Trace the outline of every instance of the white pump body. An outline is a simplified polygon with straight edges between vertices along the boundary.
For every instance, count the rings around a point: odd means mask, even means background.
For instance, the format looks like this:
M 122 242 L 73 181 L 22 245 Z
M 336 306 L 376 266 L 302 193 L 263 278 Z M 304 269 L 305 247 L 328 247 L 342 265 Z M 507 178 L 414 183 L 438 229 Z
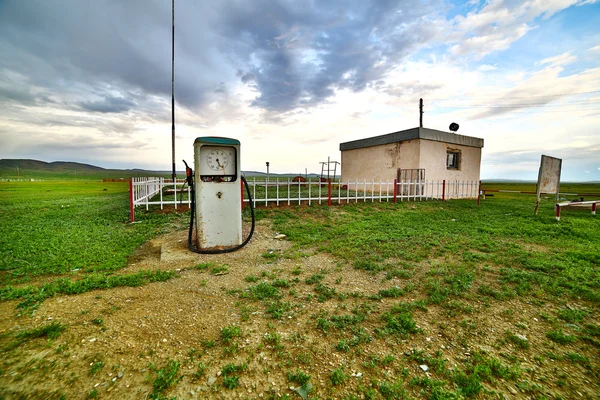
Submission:
M 242 244 L 242 219 L 241 214 L 242 206 L 240 148 L 240 142 L 235 139 L 219 137 L 198 137 L 194 143 L 196 228 L 197 236 L 197 248 L 206 249 L 236 246 Z

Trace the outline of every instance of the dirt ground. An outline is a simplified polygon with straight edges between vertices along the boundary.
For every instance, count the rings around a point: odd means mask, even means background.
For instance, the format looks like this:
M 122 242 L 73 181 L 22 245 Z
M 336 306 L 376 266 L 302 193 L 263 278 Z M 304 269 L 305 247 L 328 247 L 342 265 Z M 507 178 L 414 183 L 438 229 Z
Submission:
M 18 332 L 57 321 L 68 326 L 56 340 L 34 339 L 3 355 L 0 376 L 0 398 L 65 398 L 144 399 L 152 392 L 157 368 L 164 368 L 170 359 L 179 361 L 181 381 L 163 393 L 169 398 L 277 398 L 285 395 L 300 399 L 286 373 L 301 370 L 310 373 L 314 396 L 321 398 L 346 398 L 375 381 L 393 380 L 405 376 L 435 377 L 417 362 L 406 358 L 416 348 L 432 355 L 439 350 L 449 367 L 459 366 L 475 352 L 497 357 L 508 365 L 507 357 L 520 365 L 522 377 L 530 386 L 500 379 L 485 383 L 486 389 L 496 393 L 492 398 L 600 398 L 597 348 L 591 359 L 592 368 L 548 356 L 547 324 L 540 317 L 540 313 L 554 311 L 545 304 L 532 304 L 516 298 L 492 305 L 470 300 L 473 312 L 450 317 L 447 310 L 434 306 L 414 311 L 415 320 L 422 331 L 403 340 L 377 339 L 349 352 L 334 351 L 333 346 L 345 333 L 336 331 L 328 335 L 315 328 L 315 315 L 345 313 L 366 301 L 357 294 L 369 296 L 381 289 L 419 281 L 436 260 L 431 260 L 409 279 L 397 278 L 384 282 L 380 276 L 356 270 L 321 252 L 298 258 L 268 257 L 289 250 L 291 244 L 271 230 L 267 221 L 261 221 L 249 245 L 234 253 L 218 255 L 197 255 L 187 250 L 187 231 L 172 232 L 142 245 L 122 273 L 159 269 L 177 271 L 177 278 L 143 286 L 91 291 L 80 295 L 54 297 L 46 300 L 32 316 L 16 317 L 16 302 L 0 302 L 0 333 L 6 342 Z M 300 278 L 285 298 L 294 305 L 281 320 L 269 319 L 261 302 L 240 298 L 238 294 L 250 285 L 245 279 L 248 275 L 289 279 Z M 343 301 L 335 299 L 320 303 L 314 297 L 314 286 L 304 284 L 305 279 L 318 272 L 326 272 L 324 282 L 340 293 L 354 293 Z M 384 299 L 370 302 L 369 316 L 362 325 L 371 335 L 381 324 L 380 313 L 399 299 Z M 244 364 L 248 366 L 239 376 L 239 387 L 226 390 L 221 374 L 224 364 Z M 242 335 L 235 341 L 237 347 L 227 349 L 220 336 L 221 329 L 233 325 L 241 327 Z M 527 337 L 529 348 L 524 350 L 503 341 L 508 330 Z M 372 369 L 365 366 L 365 360 L 395 355 L 393 364 Z M 210 270 L 194 269 L 196 265 L 207 262 L 228 267 L 226 273 L 211 274 Z M 342 366 L 347 376 L 343 385 L 333 385 L 330 381 L 332 370 Z M 410 397 L 423 397 L 420 387 L 405 384 Z M 265 335 L 275 332 L 281 336 L 281 346 L 265 340 Z M 496 279 L 494 270 L 483 270 L 479 273 L 492 284 Z M 419 301 L 420 291 L 405 295 L 404 301 Z M 199 361 L 207 368 L 202 374 L 197 371 Z M 573 305 L 584 309 L 590 305 L 582 302 Z M 564 353 L 566 348 L 556 347 L 555 353 Z M 543 361 L 533 357 L 544 354 Z

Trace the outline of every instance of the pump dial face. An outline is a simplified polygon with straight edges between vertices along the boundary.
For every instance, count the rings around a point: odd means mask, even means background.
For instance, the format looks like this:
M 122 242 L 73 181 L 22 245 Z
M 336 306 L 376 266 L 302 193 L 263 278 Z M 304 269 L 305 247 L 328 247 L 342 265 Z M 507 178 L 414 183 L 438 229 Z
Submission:
M 224 146 L 201 146 L 200 155 L 199 171 L 201 175 L 208 175 L 212 176 L 219 175 L 237 175 L 236 149 L 234 147 Z
M 227 167 L 229 164 L 229 157 L 224 150 L 212 150 L 208 153 L 206 161 L 208 166 L 211 170 L 222 172 L 225 172 Z

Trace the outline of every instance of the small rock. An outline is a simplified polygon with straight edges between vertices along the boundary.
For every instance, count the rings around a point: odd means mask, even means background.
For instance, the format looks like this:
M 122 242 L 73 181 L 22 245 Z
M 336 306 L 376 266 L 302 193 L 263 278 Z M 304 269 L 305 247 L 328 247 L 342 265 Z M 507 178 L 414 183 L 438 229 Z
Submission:
M 124 376 L 124 372 L 123 371 L 119 371 L 117 375 L 117 376 L 119 379 L 123 377 Z
M 95 338 L 90 338 L 89 341 L 91 343 L 95 342 L 97 339 Z
M 207 383 L 210 387 L 212 385 L 216 382 L 216 378 L 212 376 L 208 377 Z
M 511 393 L 516 395 L 517 393 L 518 395 L 518 391 L 512 386 L 509 386 L 508 388 Z
M 426 365 L 420 365 L 419 367 L 424 371 L 426 371 L 424 372 L 428 371 L 429 367 Z
M 519 334 L 515 334 L 515 336 L 519 339 L 524 341 L 528 341 L 528 339 L 523 335 Z
M 216 374 L 217 376 L 221 376 L 222 372 L 220 371 L 219 370 Z
M 161 341 L 164 343 L 168 342 L 167 341 L 167 339 L 165 338 Z
M 278 234 L 273 238 L 278 239 L 282 239 L 286 238 L 286 235 L 284 234 Z

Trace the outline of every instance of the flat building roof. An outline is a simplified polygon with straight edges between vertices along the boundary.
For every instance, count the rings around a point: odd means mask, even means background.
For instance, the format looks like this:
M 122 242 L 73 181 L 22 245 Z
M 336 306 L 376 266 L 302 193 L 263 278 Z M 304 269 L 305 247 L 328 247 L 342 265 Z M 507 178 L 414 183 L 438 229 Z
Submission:
M 484 139 L 467 136 L 426 128 L 417 127 L 414 128 L 373 137 L 340 143 L 340 151 L 350 150 L 388 144 L 417 139 L 421 139 L 480 148 L 484 147 Z

